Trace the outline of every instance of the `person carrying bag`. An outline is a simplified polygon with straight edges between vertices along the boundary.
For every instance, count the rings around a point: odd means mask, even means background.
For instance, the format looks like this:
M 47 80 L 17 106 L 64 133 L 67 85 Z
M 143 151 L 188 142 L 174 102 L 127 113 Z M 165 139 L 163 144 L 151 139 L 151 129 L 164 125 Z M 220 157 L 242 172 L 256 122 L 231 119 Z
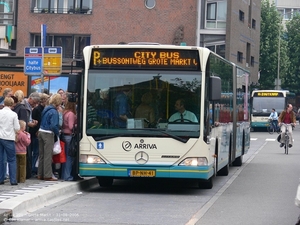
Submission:
M 65 143 L 65 148 L 66 158 L 67 158 L 66 162 L 62 164 L 62 168 L 61 175 L 63 180 L 68 181 L 72 181 L 73 179 L 72 172 L 72 168 L 74 159 L 74 155 L 78 153 L 74 154 L 74 146 L 76 146 L 75 130 L 75 126 L 77 121 L 76 116 L 76 104 L 75 102 L 71 102 L 67 100 L 65 106 L 65 108 L 63 114 L 62 134 L 62 138 Z

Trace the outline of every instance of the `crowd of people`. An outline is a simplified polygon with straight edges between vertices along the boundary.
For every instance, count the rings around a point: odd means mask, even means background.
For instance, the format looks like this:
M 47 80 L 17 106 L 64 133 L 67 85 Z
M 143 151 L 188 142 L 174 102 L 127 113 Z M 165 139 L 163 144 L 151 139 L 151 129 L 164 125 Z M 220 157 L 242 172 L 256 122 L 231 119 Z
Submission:
M 77 119 L 76 112 L 76 102 L 68 101 L 68 93 L 61 89 L 58 90 L 56 94 L 49 95 L 46 91 L 43 93 L 33 92 L 26 99 L 22 90 L 18 90 L 13 93 L 13 89 L 7 88 L 3 91 L 3 95 L 0 99 L 0 186 L 9 180 L 11 185 L 15 185 L 26 182 L 26 179 L 34 177 L 41 180 L 52 181 L 56 181 L 60 179 L 67 181 L 82 179 L 74 174 L 74 158 L 68 155 L 69 147 L 72 137 L 72 135 L 76 128 Z M 61 164 L 58 173 L 52 159 L 55 137 L 59 137 L 65 144 L 65 148 L 66 162 Z

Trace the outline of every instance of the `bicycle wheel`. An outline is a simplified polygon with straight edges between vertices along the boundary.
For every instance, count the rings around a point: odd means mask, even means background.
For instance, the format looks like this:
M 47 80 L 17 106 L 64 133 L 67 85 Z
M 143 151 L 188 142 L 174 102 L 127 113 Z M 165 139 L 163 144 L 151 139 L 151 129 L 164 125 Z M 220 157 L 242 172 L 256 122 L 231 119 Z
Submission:
M 273 134 L 274 133 L 274 129 L 272 125 L 270 123 L 268 127 L 267 128 L 267 129 L 270 134 Z
M 289 138 L 288 134 L 285 134 L 285 154 L 288 154 L 289 142 Z
M 277 133 L 280 134 L 281 132 L 281 131 L 280 127 L 277 127 Z

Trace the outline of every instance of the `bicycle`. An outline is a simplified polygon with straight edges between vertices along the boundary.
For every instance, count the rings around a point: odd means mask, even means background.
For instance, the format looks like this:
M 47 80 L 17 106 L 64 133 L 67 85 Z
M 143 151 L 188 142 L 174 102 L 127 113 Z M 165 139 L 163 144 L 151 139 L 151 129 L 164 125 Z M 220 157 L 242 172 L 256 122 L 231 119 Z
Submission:
M 279 135 L 280 131 L 280 129 L 277 125 L 277 130 L 275 129 L 274 122 L 272 119 L 268 119 L 267 129 L 270 134 L 274 134 L 272 133 L 277 132 Z
M 282 123 L 281 125 L 286 127 L 284 135 L 284 141 L 283 145 L 284 143 L 285 154 L 288 154 L 289 144 L 289 137 L 290 139 L 289 135 L 288 126 L 293 126 L 290 124 L 286 124 Z
M 273 121 L 272 119 L 268 119 L 267 130 L 270 134 L 273 134 L 275 129 L 274 130 Z

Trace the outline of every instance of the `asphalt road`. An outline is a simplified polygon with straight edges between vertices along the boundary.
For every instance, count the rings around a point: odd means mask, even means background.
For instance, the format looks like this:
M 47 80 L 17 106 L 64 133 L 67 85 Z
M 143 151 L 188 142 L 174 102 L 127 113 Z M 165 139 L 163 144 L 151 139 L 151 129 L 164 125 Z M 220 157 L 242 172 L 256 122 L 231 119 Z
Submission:
M 289 155 L 285 155 L 276 140 L 277 134 L 271 135 L 265 132 L 251 132 L 251 149 L 244 157 L 244 163 L 242 167 L 231 167 L 229 176 L 223 177 L 214 177 L 214 187 L 210 190 L 200 190 L 190 183 L 165 180 L 129 181 L 118 180 L 111 188 L 100 188 L 98 185 L 71 197 L 23 216 L 14 218 L 14 224 L 30 225 L 39 224 L 45 225 L 54 223 L 65 224 L 88 224 L 121 225 L 125 224 L 140 225 L 175 224 L 196 225 L 213 225 L 217 224 L 228 225 L 254 225 L 276 224 L 281 225 L 295 224 L 300 213 L 300 209 L 295 206 L 294 201 L 300 175 L 300 149 L 299 144 L 300 126 L 294 130 L 294 146 L 290 150 Z M 12 224 L 8 222 L 4 224 Z

